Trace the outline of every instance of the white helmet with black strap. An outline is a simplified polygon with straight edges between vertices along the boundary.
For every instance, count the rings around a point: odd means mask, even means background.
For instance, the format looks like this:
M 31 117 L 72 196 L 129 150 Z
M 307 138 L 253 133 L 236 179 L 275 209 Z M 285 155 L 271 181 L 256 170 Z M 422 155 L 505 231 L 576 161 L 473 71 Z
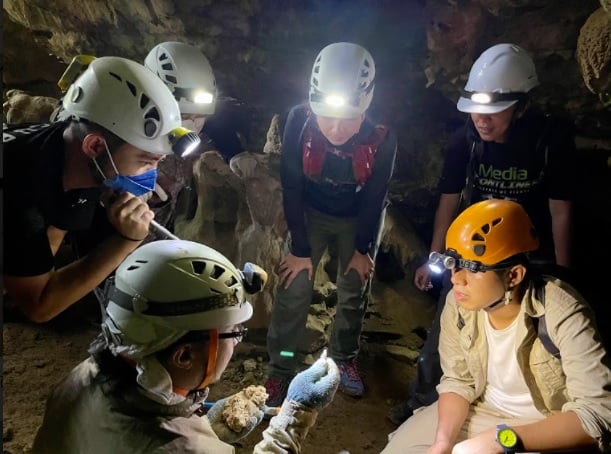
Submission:
M 178 102 L 181 113 L 188 114 L 209 115 L 214 114 L 217 95 L 217 90 L 215 78 L 210 62 L 198 47 L 180 42 L 165 42 L 157 45 L 148 53 L 144 61 L 144 66 L 154 72 L 170 89 Z
M 184 240 L 161 240 L 146 244 L 134 251 L 117 269 L 113 284 L 109 292 L 103 329 L 112 352 L 136 360 L 163 350 L 190 332 L 225 328 L 242 323 L 251 318 L 253 311 L 252 305 L 245 299 L 242 273 L 224 256 L 217 251 L 202 244 Z
M 169 90 L 162 81 L 143 66 L 133 61 L 119 57 L 103 57 L 92 60 L 86 69 L 70 86 L 63 99 L 63 108 L 72 118 L 88 120 L 105 128 L 126 142 L 147 152 L 163 155 L 171 153 L 176 134 L 183 135 L 179 107 Z
M 327 117 L 346 119 L 355 118 L 365 113 L 372 101 L 375 82 L 375 64 L 371 55 L 366 49 L 359 45 L 346 42 L 340 42 L 331 44 L 322 49 L 316 58 L 313 66 L 310 80 L 309 103 L 314 114 Z
M 526 50 L 518 45 L 503 43 L 491 47 L 482 53 L 472 66 L 468 80 L 457 103 L 457 109 L 462 112 L 488 114 L 492 114 L 502 112 L 519 101 L 526 98 L 528 93 L 539 84 L 535 66 L 533 60 Z

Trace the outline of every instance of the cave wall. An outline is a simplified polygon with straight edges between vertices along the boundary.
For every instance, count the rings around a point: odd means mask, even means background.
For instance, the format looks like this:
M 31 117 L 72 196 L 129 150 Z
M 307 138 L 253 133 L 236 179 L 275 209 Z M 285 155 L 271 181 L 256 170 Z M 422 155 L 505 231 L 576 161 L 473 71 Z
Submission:
M 140 61 L 156 43 L 166 40 L 182 40 L 199 46 L 211 61 L 222 93 L 247 102 L 252 121 L 249 149 L 260 152 L 265 142 L 265 132 L 274 113 L 283 113 L 306 97 L 311 64 L 317 52 L 329 42 L 343 40 L 360 42 L 372 52 L 378 68 L 376 91 L 370 113 L 398 130 L 399 152 L 392 190 L 393 201 L 402 205 L 420 231 L 428 231 L 442 159 L 442 147 L 448 133 L 463 121 L 464 116 L 454 109 L 459 90 L 464 85 L 471 63 L 486 47 L 499 42 L 516 42 L 533 53 L 541 81 L 536 100 L 547 109 L 571 115 L 586 136 L 598 138 L 609 116 L 598 96 L 589 90 L 609 91 L 608 47 L 576 54 L 581 29 L 587 21 L 607 31 L 610 15 L 597 0 L 411 0 L 345 1 L 301 0 L 179 0 L 103 0 L 82 4 L 73 0 L 10 0 L 3 2 L 4 48 L 4 88 L 24 88 L 37 95 L 60 96 L 55 83 L 74 54 L 118 55 Z M 587 43 L 599 39 L 600 30 L 581 40 Z M 601 20 L 588 19 L 596 11 Z M 607 58 L 606 66 L 595 61 Z
M 436 199 L 436 187 L 443 159 L 443 146 L 449 133 L 464 121 L 464 115 L 456 111 L 455 103 L 474 59 L 489 46 L 502 42 L 515 42 L 532 52 L 541 82 L 535 101 L 549 111 L 571 117 L 576 127 L 579 152 L 588 165 L 575 174 L 585 180 L 575 214 L 593 221 L 577 225 L 577 249 L 584 264 L 597 257 L 604 259 L 610 248 L 597 245 L 592 230 L 607 236 L 610 226 L 609 151 L 611 147 L 611 114 L 610 110 L 611 10 L 608 0 L 295 0 L 100 0 L 86 3 L 72 0 L 4 0 L 3 5 L 3 64 L 4 100 L 8 89 L 20 88 L 34 95 L 60 97 L 56 82 L 74 54 L 117 55 L 140 61 L 155 44 L 172 39 L 197 44 L 211 61 L 222 94 L 243 100 L 248 106 L 252 124 L 248 142 L 250 151 L 262 153 L 270 120 L 306 98 L 312 61 L 320 49 L 332 41 L 356 41 L 371 51 L 377 66 L 376 91 L 370 112 L 372 116 L 391 125 L 398 133 L 399 151 L 390 195 L 404 222 L 412 225 L 424 244 L 428 244 Z M 594 279 L 605 280 L 599 272 Z

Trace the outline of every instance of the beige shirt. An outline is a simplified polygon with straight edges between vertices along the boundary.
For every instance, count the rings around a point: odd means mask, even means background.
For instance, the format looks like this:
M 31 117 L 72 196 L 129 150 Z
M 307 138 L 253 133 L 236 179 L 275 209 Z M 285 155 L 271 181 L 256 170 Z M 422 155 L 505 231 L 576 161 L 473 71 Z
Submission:
M 200 403 L 188 402 L 172 406 L 165 406 L 149 400 L 134 387 L 117 391 L 109 380 L 100 375 L 98 366 L 93 359 L 89 358 L 78 365 L 53 391 L 47 402 L 43 424 L 35 437 L 32 454 L 157 454 L 182 453 L 205 454 L 232 454 L 236 451 L 232 446 L 220 440 L 211 427 L 207 417 L 194 414 Z M 264 438 L 253 450 L 253 454 L 300 452 L 302 442 L 316 418 L 316 412 L 293 402 L 284 402 L 282 414 L 271 419 L 269 428 L 264 432 Z
M 533 283 L 529 287 L 522 300 L 515 340 L 518 363 L 537 410 L 547 416 L 561 412 L 572 411 L 576 413 L 586 433 L 597 440 L 601 448 L 611 449 L 611 372 L 606 353 L 598 335 L 591 310 L 578 293 L 565 283 L 551 278 L 545 285 L 545 304 L 536 298 Z M 484 325 L 486 313 L 482 311 L 468 311 L 460 308 L 450 290 L 441 318 L 441 331 L 439 347 L 443 376 L 437 388 L 439 393 L 453 392 L 461 396 L 471 403 L 481 398 L 486 386 L 488 349 Z M 545 315 L 547 330 L 552 341 L 560 349 L 560 358 L 556 358 L 549 353 L 539 339 L 532 319 Z

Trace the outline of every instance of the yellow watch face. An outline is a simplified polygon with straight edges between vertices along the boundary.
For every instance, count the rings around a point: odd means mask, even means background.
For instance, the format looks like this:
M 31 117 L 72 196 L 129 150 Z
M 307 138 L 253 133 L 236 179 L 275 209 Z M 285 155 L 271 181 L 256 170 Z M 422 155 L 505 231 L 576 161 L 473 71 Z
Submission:
M 509 428 L 505 428 L 500 430 L 498 434 L 498 438 L 499 442 L 503 447 L 510 448 L 516 446 L 517 442 L 517 436 L 513 430 Z

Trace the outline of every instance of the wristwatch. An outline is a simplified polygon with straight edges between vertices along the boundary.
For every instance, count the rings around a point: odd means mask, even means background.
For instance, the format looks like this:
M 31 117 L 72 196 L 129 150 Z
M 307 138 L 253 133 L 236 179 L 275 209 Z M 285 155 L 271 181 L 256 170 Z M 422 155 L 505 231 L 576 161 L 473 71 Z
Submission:
M 519 438 L 516 432 L 510 427 L 505 424 L 498 424 L 497 427 L 497 436 L 496 440 L 503 448 L 505 454 L 515 454 L 519 448 L 520 442 Z

